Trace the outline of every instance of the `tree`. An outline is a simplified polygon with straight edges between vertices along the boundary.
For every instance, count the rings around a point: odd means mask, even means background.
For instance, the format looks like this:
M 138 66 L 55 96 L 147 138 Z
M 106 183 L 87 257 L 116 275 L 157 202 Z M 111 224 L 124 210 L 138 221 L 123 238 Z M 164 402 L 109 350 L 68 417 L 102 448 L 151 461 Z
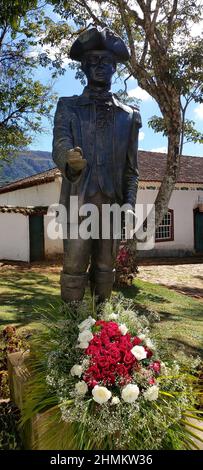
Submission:
M 0 159 L 11 158 L 15 153 L 31 143 L 36 132 L 44 132 L 42 121 L 45 117 L 50 118 L 50 113 L 53 106 L 55 97 L 51 92 L 51 86 L 43 86 L 39 80 L 33 80 L 33 74 L 35 70 L 40 63 L 41 58 L 41 54 L 37 52 L 38 37 L 42 34 L 44 21 L 42 9 L 35 0 L 15 0 L 11 2 L 3 0 L 0 0 L 0 68 L 1 72 L 0 79 Z
M 72 26 L 68 35 L 62 37 L 66 40 L 66 54 L 69 39 L 92 23 L 100 27 L 108 26 L 122 36 L 128 45 L 131 54 L 130 61 L 126 65 L 125 72 L 137 79 L 138 85 L 149 93 L 156 101 L 160 109 L 163 120 L 158 122 L 152 120 L 151 125 L 157 127 L 168 136 L 168 147 L 167 168 L 156 199 L 156 227 L 160 222 L 167 209 L 169 200 L 178 176 L 179 168 L 179 159 L 183 142 L 183 131 L 194 135 L 193 123 L 185 120 L 187 106 L 192 99 L 200 102 L 202 98 L 202 80 L 203 76 L 202 67 L 203 63 L 202 52 L 203 40 L 199 37 L 194 39 L 191 34 L 191 29 L 194 24 L 199 24 L 202 19 L 201 14 L 201 2 L 190 0 L 97 0 L 93 2 L 84 0 L 50 0 L 56 12 L 60 14 L 62 18 Z M 53 24 L 47 35 L 46 42 L 51 38 L 53 44 L 59 44 L 59 26 Z M 181 101 L 181 96 L 185 97 L 185 105 Z M 201 136 L 197 136 L 201 141 Z

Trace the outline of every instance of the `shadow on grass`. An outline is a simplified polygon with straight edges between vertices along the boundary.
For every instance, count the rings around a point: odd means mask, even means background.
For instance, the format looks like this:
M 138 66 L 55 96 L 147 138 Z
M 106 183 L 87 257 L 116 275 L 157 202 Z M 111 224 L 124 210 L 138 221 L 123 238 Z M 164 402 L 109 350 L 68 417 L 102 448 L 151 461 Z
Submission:
M 168 286 L 169 289 L 174 291 L 188 296 L 194 298 L 202 299 L 203 301 L 203 288 L 193 287 L 189 287 L 184 285 L 178 284 L 176 285 L 174 285 Z M 203 307 L 202 310 L 203 312 Z
M 199 355 L 202 359 L 203 357 L 203 347 L 192 346 L 189 342 L 176 338 L 169 337 L 168 340 L 172 346 L 173 344 L 174 346 L 174 347 L 182 352 L 185 352 L 190 355 Z
M 145 299 L 155 303 L 169 303 L 171 302 L 164 297 L 163 296 L 145 291 L 136 285 L 135 284 L 133 285 L 128 287 L 122 288 L 120 290 L 126 298 L 137 298 L 138 301 L 139 299 L 139 295 L 142 295 L 140 296 L 145 297 Z
M 42 311 L 50 305 L 57 306 L 60 300 L 59 289 L 59 283 L 45 276 L 35 273 L 22 273 L 21 275 L 9 272 L 10 273 L 5 274 L 0 281 L 0 310 L 1 324 L 15 323 L 19 323 L 23 326 L 34 321 L 40 321 L 40 308 Z M 13 316 L 9 319 L 10 314 Z

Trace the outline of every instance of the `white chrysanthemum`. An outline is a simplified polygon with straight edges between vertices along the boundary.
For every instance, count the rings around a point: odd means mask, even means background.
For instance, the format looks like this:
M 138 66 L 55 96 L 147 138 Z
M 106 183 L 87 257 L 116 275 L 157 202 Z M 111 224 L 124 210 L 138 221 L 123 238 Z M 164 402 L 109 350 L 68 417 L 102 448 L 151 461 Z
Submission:
M 137 385 L 135 384 L 128 384 L 123 388 L 122 393 L 121 395 L 123 400 L 128 403 L 132 403 L 137 400 L 139 393 L 139 389 Z
M 138 334 L 139 340 L 140 338 L 143 342 L 146 338 L 146 335 L 144 334 Z
M 94 320 L 90 315 L 89 317 L 78 325 L 79 330 L 82 331 L 88 329 L 90 329 L 92 325 L 93 326 L 95 324 L 96 320 Z
M 120 403 L 120 399 L 117 397 L 113 397 L 110 404 L 112 405 L 116 405 Z
M 143 393 L 145 399 L 149 401 L 152 401 L 157 400 L 159 392 L 159 387 L 157 385 L 153 385 L 147 389 L 144 393 L 144 395 Z
M 102 386 L 100 386 L 97 385 L 93 388 L 92 392 L 93 398 L 97 403 L 102 404 L 106 402 L 110 399 L 112 394 L 111 393 L 106 387 Z
M 122 335 L 126 335 L 126 334 L 128 330 L 127 326 L 125 324 L 121 324 L 119 327 L 119 329 Z
M 148 348 L 152 350 L 155 348 L 155 347 L 152 341 L 150 340 L 152 339 L 146 338 L 145 343 Z
M 81 342 L 75 347 L 82 349 L 86 349 L 89 345 L 89 343 L 87 342 Z
M 88 386 L 87 385 L 84 381 L 79 381 L 81 382 L 76 383 L 75 387 L 75 391 L 77 395 L 85 395 L 88 390 Z
M 146 358 L 147 357 L 147 353 L 144 348 L 143 346 L 139 346 L 138 345 L 134 346 L 131 350 L 131 353 L 134 355 L 137 360 L 141 360 Z
M 109 319 L 116 320 L 118 319 L 119 315 L 114 313 L 112 313 L 109 315 Z
M 72 376 L 76 376 L 81 377 L 82 373 L 82 369 L 81 365 L 76 364 L 71 368 L 70 373 Z
M 89 343 L 89 342 L 93 337 L 93 335 L 91 331 L 86 329 L 84 330 L 80 333 L 78 337 L 78 341 L 81 343 Z

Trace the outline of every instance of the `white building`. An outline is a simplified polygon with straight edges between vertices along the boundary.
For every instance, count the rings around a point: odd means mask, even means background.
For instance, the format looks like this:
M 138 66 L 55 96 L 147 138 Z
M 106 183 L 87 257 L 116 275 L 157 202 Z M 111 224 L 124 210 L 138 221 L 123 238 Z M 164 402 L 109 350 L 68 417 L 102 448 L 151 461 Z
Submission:
M 63 249 L 62 239 L 50 240 L 47 234 L 47 225 L 50 219 L 47 215 L 47 208 L 52 204 L 58 203 L 60 194 L 61 182 L 60 170 L 54 169 L 23 179 L 0 188 L 0 260 L 34 261 L 62 253 Z M 156 242 L 152 250 L 138 252 L 138 256 L 168 257 L 181 256 L 194 256 L 203 255 L 203 157 L 181 157 L 179 178 L 169 202 L 168 212 L 165 216 L 162 224 L 156 232 Z M 139 204 L 153 203 L 155 199 L 165 171 L 166 161 L 166 155 L 161 153 L 139 151 L 139 165 L 140 179 L 137 200 Z

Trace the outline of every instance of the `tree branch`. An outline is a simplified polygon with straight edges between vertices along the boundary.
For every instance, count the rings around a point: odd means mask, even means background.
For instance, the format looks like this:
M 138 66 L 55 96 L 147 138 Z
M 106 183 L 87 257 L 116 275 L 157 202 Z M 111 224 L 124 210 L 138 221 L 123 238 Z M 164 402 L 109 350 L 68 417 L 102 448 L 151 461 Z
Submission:
M 0 49 L 2 46 L 3 42 L 5 35 L 6 35 L 8 26 L 6 25 L 5 25 L 2 30 L 0 37 Z
M 25 108 L 25 106 L 22 106 L 16 109 L 11 113 L 2 121 L 0 123 L 0 127 L 4 127 L 6 123 L 16 115 L 19 113 L 23 112 Z
M 104 21 L 100 20 L 94 13 L 93 11 L 89 6 L 86 1 L 81 0 L 76 3 L 80 6 L 81 6 L 86 9 L 89 14 L 97 25 L 102 27 L 106 27 L 107 25 Z

